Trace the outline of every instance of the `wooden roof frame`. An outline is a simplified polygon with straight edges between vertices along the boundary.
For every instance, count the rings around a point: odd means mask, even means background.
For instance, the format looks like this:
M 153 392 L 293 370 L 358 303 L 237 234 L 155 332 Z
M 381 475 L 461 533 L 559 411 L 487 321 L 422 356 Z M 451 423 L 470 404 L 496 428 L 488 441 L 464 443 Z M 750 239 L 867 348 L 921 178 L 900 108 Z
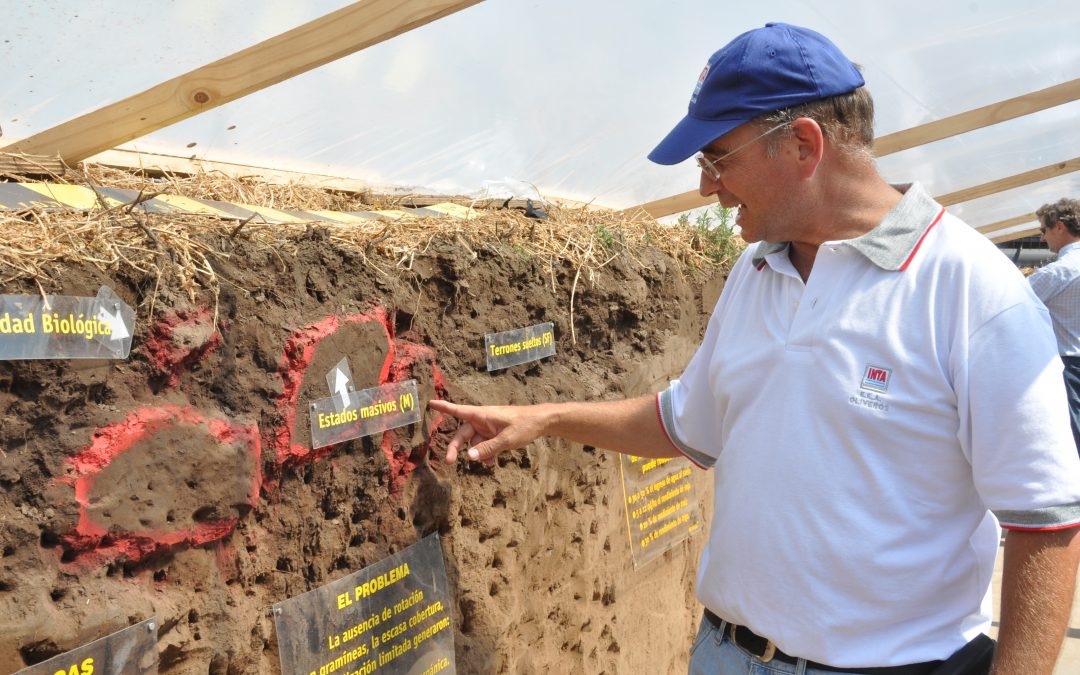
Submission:
M 123 143 L 224 104 L 473 5 L 483 0 L 362 0 L 125 99 L 0 148 L 0 154 L 55 157 L 72 164 L 109 150 Z M 874 154 L 881 157 L 1080 99 L 1080 78 L 875 139 Z M 938 196 L 942 205 L 951 205 L 1080 170 L 1080 157 Z M 642 210 L 657 218 L 712 204 L 712 200 L 703 198 L 694 190 L 626 209 L 630 211 Z M 1032 213 L 976 228 L 997 242 L 1032 235 L 1038 228 L 994 237 L 993 233 L 1035 219 Z M 340 189 L 361 189 L 357 181 L 320 175 L 320 179 Z
M 874 155 L 879 157 L 933 142 L 1074 101 L 1080 99 L 1080 78 L 1040 90 L 880 137 L 874 141 Z M 948 205 L 976 198 L 1076 171 L 1080 166 L 1080 159 L 1074 159 L 949 193 L 938 199 L 949 199 Z M 715 200 L 703 197 L 696 191 L 687 192 L 632 207 L 626 211 L 642 209 L 654 219 L 713 204 Z
M 134 95 L 43 131 L 3 148 L 0 152 L 59 157 L 70 165 L 126 142 L 242 97 L 476 4 L 482 0 L 361 0 L 355 3 Z

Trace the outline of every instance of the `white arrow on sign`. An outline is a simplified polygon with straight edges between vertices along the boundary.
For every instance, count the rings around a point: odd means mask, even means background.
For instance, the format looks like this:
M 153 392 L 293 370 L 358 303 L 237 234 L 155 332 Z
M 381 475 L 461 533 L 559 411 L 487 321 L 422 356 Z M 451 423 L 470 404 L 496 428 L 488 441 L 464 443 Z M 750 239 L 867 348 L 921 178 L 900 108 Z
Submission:
M 339 368 L 335 368 L 333 372 L 334 378 L 334 384 L 332 388 L 332 392 L 344 398 L 346 398 L 348 394 L 348 387 L 349 381 L 344 372 Z
M 348 405 L 350 401 L 350 393 L 353 389 L 352 384 L 352 376 L 347 357 L 343 357 L 333 369 L 326 374 L 326 378 L 327 385 L 331 393 L 337 397 L 338 401 L 337 405 Z
M 127 328 L 124 321 L 119 308 L 116 309 L 115 314 L 111 313 L 104 307 L 99 307 L 98 314 L 98 320 L 109 325 L 111 329 L 110 337 L 113 341 L 125 339 L 131 336 Z

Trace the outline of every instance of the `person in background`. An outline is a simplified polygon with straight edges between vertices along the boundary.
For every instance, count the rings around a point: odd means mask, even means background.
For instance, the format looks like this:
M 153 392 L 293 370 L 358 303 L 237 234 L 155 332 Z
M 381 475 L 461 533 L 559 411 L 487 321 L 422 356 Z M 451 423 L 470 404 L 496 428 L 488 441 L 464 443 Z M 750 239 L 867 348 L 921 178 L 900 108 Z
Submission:
M 1017 269 L 986 238 L 942 208 L 919 183 L 894 186 L 880 178 L 873 161 L 873 103 L 859 70 L 828 38 L 805 28 L 776 22 L 738 36 L 709 59 L 694 88 L 687 114 L 649 156 L 655 162 L 674 165 L 698 153 L 701 193 L 739 211 L 737 221 L 748 246 L 731 271 L 698 350 L 678 380 L 657 395 L 621 401 L 478 407 L 433 400 L 428 406 L 462 420 L 444 459 L 486 461 L 545 435 L 651 458 L 683 455 L 715 476 L 714 510 L 695 588 L 706 610 L 689 658 L 691 674 L 868 673 L 879 675 L 986 672 L 990 662 L 991 584 L 1001 525 L 1007 529 L 996 675 L 1050 675 L 1066 631 L 1080 552 L 1080 461 L 1068 431 L 1065 394 L 1049 315 Z
M 1036 212 L 1040 225 L 1040 233 L 1051 251 L 1058 254 L 1057 260 L 1037 270 L 1028 278 L 1032 289 L 1049 310 L 1060 356 L 1063 362 L 1071 425 L 1075 444 L 1080 454 L 1080 200 L 1062 198 L 1055 203 L 1042 205 Z

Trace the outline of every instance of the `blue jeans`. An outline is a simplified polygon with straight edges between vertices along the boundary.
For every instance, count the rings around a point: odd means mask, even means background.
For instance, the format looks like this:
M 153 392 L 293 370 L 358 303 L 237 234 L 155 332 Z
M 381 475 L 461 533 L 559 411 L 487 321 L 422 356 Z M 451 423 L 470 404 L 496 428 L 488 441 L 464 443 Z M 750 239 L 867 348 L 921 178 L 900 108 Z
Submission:
M 805 659 L 800 659 L 796 665 L 775 660 L 763 663 L 733 643 L 727 636 L 727 622 L 722 623 L 722 628 L 718 628 L 704 617 L 692 648 L 688 675 L 842 675 L 834 672 L 808 668 Z

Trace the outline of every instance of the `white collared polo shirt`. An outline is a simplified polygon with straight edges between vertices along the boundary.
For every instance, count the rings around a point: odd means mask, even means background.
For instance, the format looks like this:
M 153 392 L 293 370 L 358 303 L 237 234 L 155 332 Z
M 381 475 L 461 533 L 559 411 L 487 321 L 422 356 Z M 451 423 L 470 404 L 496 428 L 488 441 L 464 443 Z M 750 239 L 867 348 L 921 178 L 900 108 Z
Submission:
M 1080 464 L 1070 430 L 1060 363 L 1048 314 L 1017 269 L 982 235 L 946 212 L 916 183 L 874 231 L 856 239 L 823 243 L 805 285 L 788 258 L 786 245 L 751 245 L 734 267 L 711 319 L 701 346 L 681 377 L 656 397 L 662 423 L 673 444 L 697 464 L 715 470 L 715 511 L 699 570 L 697 593 L 702 603 L 718 615 L 769 638 L 786 653 L 839 667 L 891 666 L 944 658 L 990 625 L 990 586 L 998 540 L 997 518 L 1005 528 L 1052 529 L 1080 525 Z

